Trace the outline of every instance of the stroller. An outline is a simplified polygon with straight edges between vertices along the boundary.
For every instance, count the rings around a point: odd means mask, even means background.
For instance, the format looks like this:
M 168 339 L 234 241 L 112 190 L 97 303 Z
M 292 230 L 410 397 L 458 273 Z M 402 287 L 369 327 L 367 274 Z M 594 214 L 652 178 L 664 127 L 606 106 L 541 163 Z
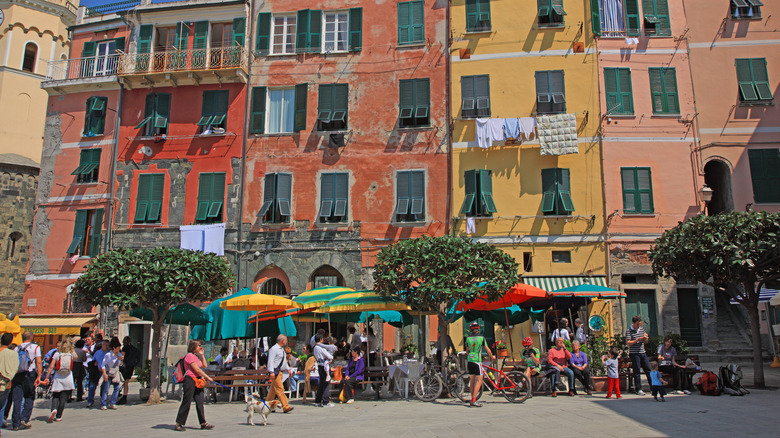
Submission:
M 741 386 L 742 371 L 740 366 L 735 364 L 731 364 L 724 366 L 720 366 L 719 373 L 723 386 L 723 393 L 735 396 L 743 396 L 750 393 L 748 390 Z
M 52 397 L 51 390 L 53 376 L 55 371 L 53 371 L 51 375 L 47 376 L 47 378 L 43 378 L 40 380 L 48 380 L 49 383 L 45 385 L 43 383 L 39 384 L 36 388 L 36 399 L 49 399 Z M 42 363 L 42 368 L 44 371 L 48 370 L 49 364 L 50 366 L 51 357 L 47 358 L 44 357 Z

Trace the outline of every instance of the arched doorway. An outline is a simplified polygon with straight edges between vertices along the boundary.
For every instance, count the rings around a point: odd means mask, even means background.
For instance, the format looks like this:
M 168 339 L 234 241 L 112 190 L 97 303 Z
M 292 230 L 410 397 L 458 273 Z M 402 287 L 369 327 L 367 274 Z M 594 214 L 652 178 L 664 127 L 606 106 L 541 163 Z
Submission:
M 288 292 L 283 281 L 277 278 L 270 278 L 261 284 L 258 292 L 263 294 L 274 295 L 288 295 Z
M 733 197 L 733 193 L 731 181 L 731 171 L 728 165 L 720 160 L 716 159 L 708 162 L 704 167 L 705 175 L 705 184 L 713 190 L 712 199 L 707 206 L 707 215 L 712 216 L 722 212 L 729 212 L 734 210 Z
M 255 292 L 272 295 L 290 295 L 291 291 L 289 278 L 286 273 L 282 269 L 275 265 L 268 265 L 259 272 L 255 277 L 252 288 Z
M 316 269 L 310 278 L 310 288 L 315 288 L 327 286 L 345 286 L 343 277 L 339 271 L 330 265 L 323 265 Z

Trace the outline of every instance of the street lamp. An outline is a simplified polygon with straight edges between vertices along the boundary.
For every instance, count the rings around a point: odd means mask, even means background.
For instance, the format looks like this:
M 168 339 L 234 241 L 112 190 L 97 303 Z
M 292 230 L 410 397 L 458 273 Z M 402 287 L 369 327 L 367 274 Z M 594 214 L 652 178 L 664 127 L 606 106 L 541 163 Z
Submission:
M 702 200 L 705 204 L 705 208 L 706 210 L 707 206 L 712 199 L 713 193 L 713 191 L 708 185 L 704 184 L 702 188 L 699 191 Z

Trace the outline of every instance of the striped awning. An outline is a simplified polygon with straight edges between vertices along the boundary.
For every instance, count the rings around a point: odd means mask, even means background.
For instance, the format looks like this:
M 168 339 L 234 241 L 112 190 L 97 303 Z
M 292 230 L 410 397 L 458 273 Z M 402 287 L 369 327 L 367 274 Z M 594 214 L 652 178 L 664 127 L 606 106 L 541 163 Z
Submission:
M 590 284 L 607 287 L 607 281 L 606 276 L 523 276 L 522 280 L 526 283 L 544 290 L 550 292 L 565 288 L 586 284 Z
M 19 324 L 23 330 L 28 330 L 37 335 L 79 335 L 82 327 L 93 325 L 97 320 L 97 314 L 61 314 L 59 315 L 19 315 Z
M 759 303 L 769 302 L 777 295 L 780 290 L 774 289 L 763 288 L 759 293 Z M 730 301 L 730 304 L 739 304 L 733 297 Z

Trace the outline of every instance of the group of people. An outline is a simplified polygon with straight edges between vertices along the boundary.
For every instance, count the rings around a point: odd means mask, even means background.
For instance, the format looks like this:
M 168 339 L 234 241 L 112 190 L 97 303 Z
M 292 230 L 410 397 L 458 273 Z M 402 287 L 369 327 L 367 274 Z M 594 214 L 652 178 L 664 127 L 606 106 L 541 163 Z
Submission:
M 127 382 L 140 358 L 140 352 L 133 346 L 129 336 L 124 339 L 124 347 L 116 337 L 104 341 L 101 335 L 88 334 L 82 339 L 65 338 L 44 355 L 40 346 L 35 343 L 33 333 L 27 330 L 22 335 L 22 343 L 18 345 L 13 344 L 13 335 L 5 332 L 0 338 L 0 405 L 6 419 L 11 412 L 11 430 L 31 429 L 30 423 L 37 386 L 47 387 L 51 395 L 51 409 L 47 422 L 60 422 L 67 403 L 72 402 L 75 389 L 77 402 L 83 401 L 84 379 L 88 381 L 88 407 L 93 407 L 95 392 L 100 386 L 101 410 L 116 409 L 117 404 L 126 403 Z M 124 396 L 119 400 L 119 386 L 123 384 Z M 109 401 L 109 391 L 113 386 L 113 392 Z

